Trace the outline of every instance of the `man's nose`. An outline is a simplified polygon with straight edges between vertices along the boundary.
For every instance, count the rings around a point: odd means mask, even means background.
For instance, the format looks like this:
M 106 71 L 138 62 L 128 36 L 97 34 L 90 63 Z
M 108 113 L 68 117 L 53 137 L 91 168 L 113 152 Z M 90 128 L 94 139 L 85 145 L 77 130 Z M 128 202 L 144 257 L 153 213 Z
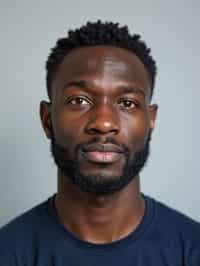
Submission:
M 119 133 L 120 129 L 120 121 L 119 114 L 115 107 L 111 105 L 107 104 L 102 104 L 98 106 L 97 106 L 92 110 L 91 111 L 90 118 L 86 127 L 86 132 L 89 134 L 114 134 L 114 135 Z

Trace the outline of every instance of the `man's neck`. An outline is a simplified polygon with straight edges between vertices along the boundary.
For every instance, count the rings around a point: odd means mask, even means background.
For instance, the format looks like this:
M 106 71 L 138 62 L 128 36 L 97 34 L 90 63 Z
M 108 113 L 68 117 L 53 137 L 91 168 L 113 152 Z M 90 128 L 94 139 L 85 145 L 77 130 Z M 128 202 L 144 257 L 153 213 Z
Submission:
M 55 200 L 55 204 L 60 221 L 66 228 L 78 238 L 91 243 L 108 243 L 119 240 L 127 236 L 136 229 L 136 228 L 140 223 L 144 215 L 145 209 L 145 203 L 140 191 L 139 176 L 135 177 L 129 185 L 120 191 L 108 196 L 96 196 L 81 191 L 63 176 L 58 176 L 58 192 Z

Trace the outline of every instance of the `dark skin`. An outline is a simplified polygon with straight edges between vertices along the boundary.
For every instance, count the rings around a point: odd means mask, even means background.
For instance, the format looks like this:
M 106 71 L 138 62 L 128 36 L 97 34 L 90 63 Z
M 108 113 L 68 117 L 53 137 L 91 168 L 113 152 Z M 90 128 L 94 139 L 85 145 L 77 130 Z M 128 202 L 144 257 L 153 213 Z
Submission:
M 154 128 L 158 106 L 150 103 L 151 85 L 150 76 L 139 58 L 129 51 L 120 48 L 109 46 L 94 46 L 81 48 L 72 51 L 64 58 L 52 83 L 52 96 L 51 103 L 41 101 L 40 112 L 42 124 L 47 137 L 51 139 L 53 130 L 56 141 L 61 145 L 68 147 L 73 158 L 76 145 L 88 143 L 97 136 L 102 144 L 110 135 L 117 143 L 127 145 L 132 155 L 143 147 L 148 137 Z M 111 195 L 96 195 L 82 191 L 68 180 L 58 168 L 58 192 L 56 196 L 55 203 L 60 222 L 78 238 L 91 243 L 109 243 L 123 238 L 135 230 L 143 218 L 145 210 L 145 203 L 140 191 L 139 175 L 135 176 L 131 182 L 123 189 Z M 80 170 L 85 174 L 102 174 L 107 178 L 121 172 L 125 163 L 123 154 L 118 160 L 108 163 L 103 168 L 101 163 L 91 161 L 79 156 Z

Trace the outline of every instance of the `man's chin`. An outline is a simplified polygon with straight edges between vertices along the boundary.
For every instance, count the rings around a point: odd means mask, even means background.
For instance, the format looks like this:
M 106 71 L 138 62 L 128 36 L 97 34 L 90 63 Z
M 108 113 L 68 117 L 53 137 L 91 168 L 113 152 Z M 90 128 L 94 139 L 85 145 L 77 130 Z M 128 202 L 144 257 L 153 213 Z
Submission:
M 125 180 L 123 177 L 119 176 L 114 176 L 107 173 L 99 173 L 101 174 L 91 175 L 87 175 L 87 176 L 79 174 L 75 175 L 74 178 L 70 178 L 71 182 L 75 184 L 81 191 L 91 193 L 97 195 L 109 195 L 117 192 L 124 188 L 133 178 L 130 178 Z
M 102 179 L 102 182 L 108 180 L 119 180 L 120 178 L 123 174 L 123 167 L 108 167 L 108 165 L 105 167 L 103 166 L 95 168 L 86 168 L 82 169 L 81 166 L 78 171 L 80 175 L 80 176 L 85 177 L 91 177 L 90 179 L 94 178 L 101 181 Z

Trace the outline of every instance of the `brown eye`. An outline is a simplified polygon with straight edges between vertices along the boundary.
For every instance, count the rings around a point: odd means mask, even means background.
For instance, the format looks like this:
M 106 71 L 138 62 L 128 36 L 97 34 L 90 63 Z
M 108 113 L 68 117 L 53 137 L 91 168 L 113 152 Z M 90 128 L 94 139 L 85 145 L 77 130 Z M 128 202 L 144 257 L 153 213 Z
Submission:
M 137 106 L 135 102 L 133 100 L 127 99 L 123 99 L 125 100 L 120 100 L 119 103 L 120 107 L 127 109 L 131 109 L 136 107 Z
M 72 105 L 78 105 L 83 106 L 91 104 L 90 103 L 88 100 L 82 97 L 74 97 L 70 99 L 66 102 Z

